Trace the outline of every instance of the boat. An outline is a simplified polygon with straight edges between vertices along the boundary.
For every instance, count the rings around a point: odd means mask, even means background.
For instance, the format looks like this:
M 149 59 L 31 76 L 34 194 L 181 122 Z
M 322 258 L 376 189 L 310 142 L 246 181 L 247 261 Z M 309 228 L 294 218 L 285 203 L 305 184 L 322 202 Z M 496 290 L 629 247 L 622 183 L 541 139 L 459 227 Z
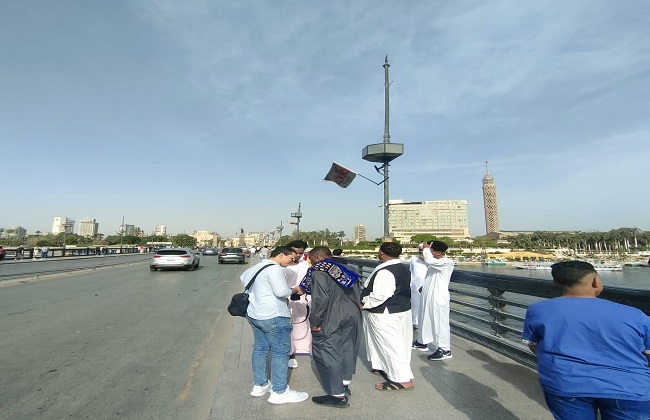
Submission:
M 526 263 L 514 265 L 514 267 L 518 269 L 539 270 L 550 270 L 553 263 L 549 262 L 524 262 Z
M 619 263 L 615 262 L 596 261 L 589 261 L 594 267 L 598 271 L 623 271 L 623 265 Z M 518 269 L 539 270 L 551 270 L 552 262 L 526 262 L 526 263 L 514 265 L 514 267 Z
M 599 262 L 595 263 L 591 263 L 597 271 L 623 271 L 623 265 L 619 263 L 613 262 L 610 263 L 606 262 Z
M 483 263 L 484 265 L 489 266 L 506 266 L 507 264 L 507 260 L 503 258 L 487 258 Z

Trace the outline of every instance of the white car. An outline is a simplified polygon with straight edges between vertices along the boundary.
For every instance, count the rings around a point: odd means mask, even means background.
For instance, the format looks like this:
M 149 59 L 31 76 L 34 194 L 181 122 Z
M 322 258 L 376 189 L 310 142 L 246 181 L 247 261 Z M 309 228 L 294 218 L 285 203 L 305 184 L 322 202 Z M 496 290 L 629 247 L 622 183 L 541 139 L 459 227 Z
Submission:
M 189 249 L 185 248 L 166 248 L 157 250 L 150 261 L 150 270 L 154 271 L 165 268 L 181 268 L 190 271 L 199 267 L 200 260 L 200 256 Z

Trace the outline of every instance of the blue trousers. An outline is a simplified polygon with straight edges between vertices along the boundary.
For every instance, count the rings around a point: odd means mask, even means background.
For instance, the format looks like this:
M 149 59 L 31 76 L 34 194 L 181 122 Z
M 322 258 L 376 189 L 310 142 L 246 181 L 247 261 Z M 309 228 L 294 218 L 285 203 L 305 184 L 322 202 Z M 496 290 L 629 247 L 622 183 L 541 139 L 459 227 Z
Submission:
M 287 387 L 287 380 L 288 362 L 291 351 L 291 336 L 292 326 L 289 317 L 278 317 L 266 320 L 258 320 L 248 317 L 246 318 L 251 326 L 253 333 L 254 341 L 252 353 L 252 365 L 253 377 L 255 385 L 264 385 L 267 381 L 267 361 L 268 353 L 271 352 L 271 378 L 272 388 L 274 392 L 283 392 Z
M 597 416 L 599 410 L 602 420 L 620 420 L 618 419 L 650 420 L 650 400 L 642 401 L 601 398 L 573 397 L 564 397 L 551 394 L 544 392 L 547 405 L 554 417 L 559 420 L 596 420 Z

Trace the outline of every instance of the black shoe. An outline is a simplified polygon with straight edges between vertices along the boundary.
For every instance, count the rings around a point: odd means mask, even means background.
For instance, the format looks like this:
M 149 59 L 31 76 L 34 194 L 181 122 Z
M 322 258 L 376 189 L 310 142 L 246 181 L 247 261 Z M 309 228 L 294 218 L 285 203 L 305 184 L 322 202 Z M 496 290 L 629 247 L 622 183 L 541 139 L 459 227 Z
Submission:
M 451 353 L 451 351 L 447 351 L 440 348 L 438 348 L 434 353 L 428 356 L 427 357 L 428 360 L 435 361 L 450 359 L 453 357 Z
M 414 341 L 412 345 L 412 348 L 415 349 L 422 351 L 428 351 L 428 346 L 424 344 L 417 342 L 419 341 Z
M 329 395 L 325 395 L 323 396 L 318 396 L 312 397 L 312 401 L 317 404 L 338 408 L 347 408 L 349 405 L 348 398 L 344 396 L 343 398 L 336 397 Z
M 350 385 L 344 385 L 345 395 L 347 397 L 351 396 L 351 392 L 349 386 Z

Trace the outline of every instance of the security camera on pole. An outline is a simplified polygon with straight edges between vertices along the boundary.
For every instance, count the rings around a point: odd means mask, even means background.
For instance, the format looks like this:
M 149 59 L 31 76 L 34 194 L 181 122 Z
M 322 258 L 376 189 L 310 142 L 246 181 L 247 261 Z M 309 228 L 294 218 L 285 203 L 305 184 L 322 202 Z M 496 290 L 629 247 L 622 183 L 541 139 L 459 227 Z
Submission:
M 390 143 L 389 126 L 389 89 L 390 85 L 389 80 L 389 65 L 386 55 L 384 67 L 385 73 L 385 125 L 383 143 L 367 145 L 362 152 L 362 158 L 366 161 L 383 163 L 381 166 L 375 166 L 376 171 L 383 175 L 384 195 L 384 232 L 382 242 L 388 242 L 392 241 L 389 230 L 389 162 L 402 155 L 404 150 L 404 144 Z
M 297 219 L 297 222 L 290 222 L 290 224 L 296 224 L 297 226 L 297 235 L 296 239 L 300 239 L 300 219 L 302 218 L 302 214 L 300 210 L 301 208 L 301 203 L 299 203 L 298 210 L 298 212 L 292 213 L 291 212 L 291 217 Z

